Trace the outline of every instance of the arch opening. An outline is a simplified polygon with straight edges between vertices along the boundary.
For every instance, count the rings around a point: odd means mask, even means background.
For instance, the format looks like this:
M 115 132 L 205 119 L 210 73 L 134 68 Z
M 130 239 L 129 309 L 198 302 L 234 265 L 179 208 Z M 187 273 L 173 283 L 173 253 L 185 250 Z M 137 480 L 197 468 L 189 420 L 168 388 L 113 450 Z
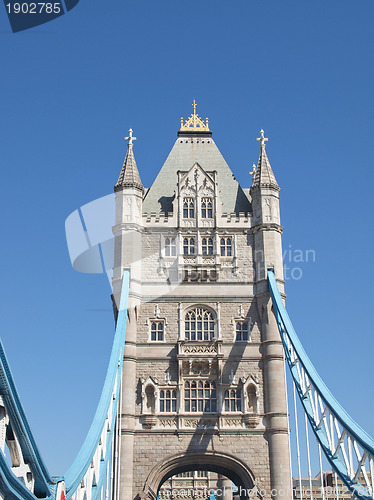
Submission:
M 209 479 L 211 485 L 215 483 L 217 488 L 225 485 L 226 489 L 214 496 L 216 500 L 247 500 L 258 496 L 254 489 L 255 482 L 253 473 L 250 470 L 242 461 L 235 457 L 227 454 L 212 452 L 205 454 L 193 453 L 181 454 L 170 457 L 165 461 L 156 465 L 150 473 L 147 479 L 144 490 L 145 496 L 154 500 L 158 498 L 162 500 L 168 499 L 173 500 L 180 498 L 185 498 L 190 500 L 199 499 L 203 500 L 208 499 L 212 499 L 213 495 L 207 495 L 207 491 L 201 493 L 201 486 L 204 491 L 204 481 L 208 491 Z M 186 474 L 186 481 L 180 481 L 186 487 L 188 483 L 188 476 L 192 479 L 199 479 L 191 482 L 199 487 L 195 489 L 192 485 L 192 491 L 183 493 L 184 495 L 160 495 L 160 491 L 168 485 L 173 484 L 173 478 Z M 204 476 L 198 477 L 198 473 L 204 472 L 208 473 Z

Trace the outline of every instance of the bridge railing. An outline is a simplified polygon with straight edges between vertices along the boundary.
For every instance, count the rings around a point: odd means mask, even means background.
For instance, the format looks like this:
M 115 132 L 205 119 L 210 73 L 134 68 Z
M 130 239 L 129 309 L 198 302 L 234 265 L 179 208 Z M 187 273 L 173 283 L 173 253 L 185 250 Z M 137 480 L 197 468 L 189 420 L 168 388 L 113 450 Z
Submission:
M 123 358 L 127 319 L 129 289 L 130 283 L 130 275 L 128 270 L 124 270 L 120 303 L 113 345 L 107 373 L 102 393 L 93 422 L 81 449 L 72 465 L 65 475 L 66 497 L 76 500 L 95 500 L 111 496 L 112 484 L 113 451 L 117 413 L 121 382 Z
M 366 500 L 373 500 L 374 482 L 374 441 L 348 414 L 335 399 L 322 380 L 308 357 L 293 327 L 281 297 L 273 271 L 268 270 L 268 281 L 275 314 L 284 348 L 285 356 L 299 397 L 312 429 L 329 463 L 338 474 L 353 495 Z
M 3 347 L 0 341 L 0 461 L 0 491 L 3 496 L 15 499 L 34 500 L 39 497 L 48 498 L 52 496 L 55 486 L 55 482 L 50 476 L 38 450 L 18 394 Z M 5 454 L 9 454 L 9 461 L 5 459 Z

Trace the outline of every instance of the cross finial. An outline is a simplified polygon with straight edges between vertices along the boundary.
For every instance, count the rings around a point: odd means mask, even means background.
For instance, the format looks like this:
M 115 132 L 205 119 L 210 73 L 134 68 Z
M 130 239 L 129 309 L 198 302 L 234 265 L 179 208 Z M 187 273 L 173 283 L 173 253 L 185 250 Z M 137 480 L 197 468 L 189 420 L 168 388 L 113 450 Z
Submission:
M 263 147 L 265 147 L 265 142 L 268 141 L 268 138 L 265 138 L 264 135 L 264 131 L 265 130 L 261 129 L 260 134 L 260 138 L 255 139 L 260 142 L 260 146 Z
M 133 130 L 130 127 L 129 132 L 129 136 L 124 138 L 126 139 L 124 140 L 128 141 L 128 147 L 132 146 L 133 145 L 133 141 L 136 140 L 136 137 L 133 137 L 132 132 L 133 134 Z
M 197 105 L 194 99 L 192 106 L 193 106 L 193 114 L 196 115 L 196 109 Z

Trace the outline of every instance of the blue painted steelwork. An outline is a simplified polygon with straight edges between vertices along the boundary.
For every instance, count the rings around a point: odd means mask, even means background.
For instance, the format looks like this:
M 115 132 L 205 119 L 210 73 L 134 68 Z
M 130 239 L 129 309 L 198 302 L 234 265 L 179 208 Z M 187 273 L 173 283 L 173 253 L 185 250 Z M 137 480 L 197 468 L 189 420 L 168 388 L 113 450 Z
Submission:
M 16 476 L 8 464 L 2 452 L 0 450 L 0 489 L 1 493 L 7 495 L 11 498 L 29 500 L 39 497 L 48 498 L 52 496 L 55 485 L 55 481 L 50 476 L 38 450 L 20 400 L 1 341 L 0 344 L 0 393 L 4 407 L 2 418 L 10 418 L 6 430 L 7 434 L 12 436 L 13 440 L 15 446 L 19 447 L 22 457 L 23 462 L 29 466 L 33 482 L 33 492 L 27 488 L 25 484 Z
M 85 440 L 75 460 L 65 475 L 66 497 L 69 498 L 76 494 L 79 487 L 85 483 L 85 478 L 93 462 L 95 454 L 104 437 L 107 445 L 104 451 L 104 456 L 100 457 L 100 463 L 95 482 L 92 486 L 92 500 L 100 497 L 104 481 L 108 470 L 113 442 L 121 379 L 127 319 L 128 301 L 130 281 L 130 274 L 128 270 L 124 270 L 120 303 L 113 346 L 103 390 L 93 422 Z
M 293 327 L 281 297 L 273 271 L 268 269 L 268 281 L 275 314 L 284 348 L 286 358 L 300 399 L 316 437 L 333 469 L 337 472 L 352 494 L 366 500 L 373 500 L 374 441 L 348 414 L 336 400 L 320 377 L 307 355 Z M 368 474 L 366 468 L 370 469 Z

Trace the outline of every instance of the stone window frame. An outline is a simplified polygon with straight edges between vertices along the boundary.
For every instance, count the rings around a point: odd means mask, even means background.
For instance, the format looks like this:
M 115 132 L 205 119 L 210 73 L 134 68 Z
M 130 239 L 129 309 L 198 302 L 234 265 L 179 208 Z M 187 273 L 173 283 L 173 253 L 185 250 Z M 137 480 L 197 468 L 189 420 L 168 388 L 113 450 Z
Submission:
M 196 210 L 196 205 L 195 198 L 191 196 L 184 196 L 182 202 L 182 211 L 183 219 L 193 219 L 195 218 Z
M 163 248 L 164 252 L 163 253 L 165 258 L 172 258 L 177 257 L 178 249 L 178 237 L 177 235 L 175 236 L 165 236 L 164 239 L 164 243 Z
M 168 324 L 167 319 L 165 316 L 160 316 L 160 310 L 158 304 L 155 304 L 154 314 L 152 316 L 148 317 L 145 323 L 148 327 L 148 342 L 153 344 L 158 343 L 156 344 L 164 343 L 166 338 L 167 328 Z M 161 340 L 152 340 L 152 323 L 163 323 L 163 339 Z
M 213 340 L 218 338 L 218 313 L 212 308 L 203 304 L 195 304 L 188 307 L 183 311 L 182 321 L 183 329 L 183 334 L 182 338 L 186 341 L 191 342 L 210 342 Z M 202 338 L 200 339 L 197 338 L 193 339 L 186 337 L 186 317 L 188 313 L 195 312 L 195 315 L 197 310 L 202 310 L 211 314 L 213 318 L 213 324 L 214 322 L 213 331 L 213 335 L 211 335 L 211 331 L 208 326 L 208 338 L 204 340 L 205 333 L 204 335 L 205 330 L 203 329 L 201 330 L 202 334 Z M 196 327 L 195 333 L 195 337 L 197 337 L 199 331 Z M 202 323 L 204 323 L 204 319 L 202 319 Z M 190 333 L 194 330 L 190 329 Z M 196 318 L 196 322 L 198 321 Z
M 195 377 L 191 378 L 184 378 L 183 387 L 183 413 L 188 414 L 218 414 L 218 404 L 219 400 L 216 380 L 213 380 L 209 378 L 205 378 Z M 186 391 L 190 391 L 187 396 Z M 210 395 L 207 396 L 207 390 Z M 208 405 L 209 410 L 206 409 Z
M 177 387 L 166 386 L 168 387 L 159 387 L 158 394 L 158 412 L 163 415 L 165 414 L 176 413 L 178 412 L 178 391 Z M 167 402 L 170 402 L 170 410 L 165 410 L 167 409 L 162 410 L 161 407 L 163 402 L 167 407 Z M 167 392 L 170 392 L 170 397 L 167 397 Z M 173 402 L 175 405 L 175 409 L 173 409 Z M 173 393 L 175 393 L 175 397 L 173 397 Z M 164 397 L 163 395 L 164 392 Z
M 165 341 L 165 321 L 164 319 L 160 319 L 156 318 L 158 319 L 151 319 L 150 322 L 149 337 L 149 341 L 153 343 L 155 342 L 160 343 Z M 162 330 L 161 330 L 157 327 L 154 331 L 153 329 L 153 325 L 162 325 Z M 154 332 L 156 337 L 154 340 L 152 337 Z M 159 338 L 160 333 L 162 333 L 162 339 Z
M 183 236 L 182 243 L 182 251 L 184 256 L 196 256 L 197 254 L 197 240 L 196 236 L 192 235 L 193 236 Z
M 208 236 L 203 236 L 201 239 L 201 255 L 206 256 L 213 256 L 214 254 L 214 239 L 212 236 L 206 235 Z
M 234 257 L 234 237 L 230 235 L 220 235 L 218 236 L 219 240 L 219 254 L 221 258 L 226 258 L 230 259 Z M 226 240 L 230 240 L 230 244 L 228 245 Z M 230 255 L 228 255 L 228 250 L 229 248 Z M 222 244 L 222 240 L 224 240 L 224 244 Z M 224 250 L 224 255 L 223 252 L 223 248 Z
M 244 399 L 243 395 L 243 391 L 242 387 L 236 386 L 231 386 L 223 389 L 222 400 L 222 413 L 243 413 Z M 238 404 L 240 405 L 240 409 L 238 409 Z M 228 410 L 226 407 L 228 404 Z M 234 406 L 234 409 L 231 408 Z
M 250 338 L 250 327 L 248 319 L 242 318 L 244 319 L 235 320 L 235 343 L 239 342 L 242 343 L 248 343 Z M 245 334 L 248 338 L 238 338 L 239 334 L 243 337 L 244 337 Z M 240 324 L 241 328 L 237 328 Z M 243 328 L 245 325 L 245 329 Z
M 243 344 L 252 342 L 252 331 L 254 326 L 254 322 L 250 316 L 244 315 L 243 307 L 241 303 L 238 310 L 238 315 L 232 318 L 231 323 L 233 330 L 233 339 L 234 343 L 238 343 Z M 247 328 L 248 336 L 247 340 L 237 340 L 237 327 L 238 323 L 247 323 Z
M 204 219 L 213 219 L 213 199 L 214 198 L 205 196 L 201 198 L 200 205 L 200 210 L 201 218 Z M 204 215 L 205 212 L 205 217 Z
M 160 241 L 159 245 L 160 253 L 160 260 L 172 261 L 176 259 L 180 253 L 180 235 L 176 232 L 167 232 L 164 234 L 160 235 Z M 170 249 L 170 255 L 167 255 L 168 251 L 167 250 L 168 246 Z M 170 240 L 170 245 L 167 245 L 167 240 Z M 175 254 L 174 256 L 172 248 L 175 248 Z

